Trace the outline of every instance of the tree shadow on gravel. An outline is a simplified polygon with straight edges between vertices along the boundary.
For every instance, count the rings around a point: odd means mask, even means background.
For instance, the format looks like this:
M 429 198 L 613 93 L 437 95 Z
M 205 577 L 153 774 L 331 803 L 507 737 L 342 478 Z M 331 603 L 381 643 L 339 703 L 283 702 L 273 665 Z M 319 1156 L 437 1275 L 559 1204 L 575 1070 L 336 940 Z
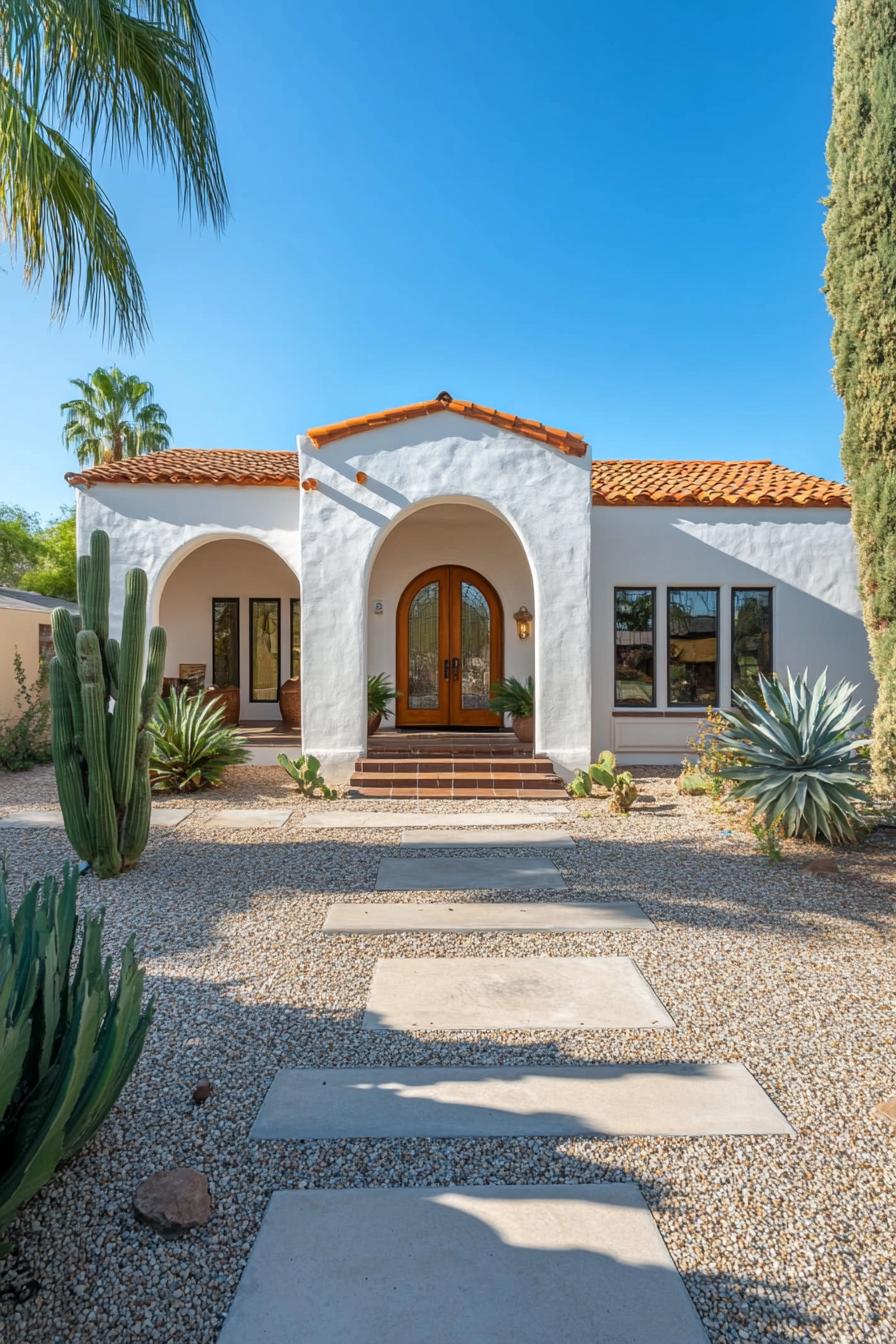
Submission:
M 231 1268 L 242 1269 L 267 1199 L 277 1189 L 347 1189 L 405 1187 L 559 1185 L 634 1182 L 680 1262 L 688 1246 L 681 1222 L 699 1215 L 704 1226 L 713 1213 L 692 1176 L 688 1187 L 676 1174 L 676 1154 L 697 1143 L 703 1155 L 730 1139 L 666 1139 L 658 1157 L 632 1152 L 630 1140 L 587 1136 L 587 1153 L 571 1151 L 582 1122 L 561 1113 L 545 1113 L 545 1127 L 564 1132 L 546 1136 L 354 1138 L 251 1141 L 249 1132 L 277 1069 L 433 1065 L 483 1068 L 552 1066 L 568 1069 L 593 1061 L 574 1055 L 543 1033 L 524 1043 L 506 1044 L 483 1035 L 433 1039 L 403 1031 L 377 1032 L 362 1029 L 360 1011 L 341 1013 L 277 1002 L 242 1002 L 240 984 L 148 976 L 148 989 L 157 996 L 157 1015 L 143 1056 L 113 1115 L 88 1148 L 68 1165 L 69 1187 L 79 1165 L 93 1165 L 97 1149 L 110 1144 L 109 1162 L 132 1171 L 134 1186 L 148 1171 L 144 1145 L 132 1167 L 129 1145 L 132 1129 L 153 1124 L 164 1156 L 156 1164 L 200 1164 L 214 1187 L 223 1182 L 229 1195 L 209 1225 L 176 1245 L 178 1260 L 188 1259 L 201 1287 L 201 1316 L 185 1322 L 182 1340 L 214 1339 L 233 1296 L 221 1286 L 217 1267 L 223 1254 Z M 683 1280 L 712 1344 L 740 1344 L 743 1328 L 770 1344 L 803 1344 L 826 1339 L 825 1323 L 806 1308 L 797 1283 L 746 1274 L 722 1273 L 680 1263 Z M 53 1181 L 35 1200 L 47 1203 L 54 1224 L 62 1219 L 73 1259 L 32 1266 L 45 1285 L 33 1302 L 18 1306 L 19 1319 L 39 1330 L 55 1274 L 66 1276 L 83 1267 L 79 1201 L 71 1195 L 56 1208 Z M 91 1294 L 70 1310 L 76 1313 L 103 1299 L 105 1277 L 124 1273 L 112 1254 L 97 1246 Z M 798 1137 L 763 1136 L 740 1140 L 757 1146 L 756 1161 L 766 1160 L 780 1144 L 792 1150 Z M 622 1274 L 626 1293 L 654 1290 L 653 1277 L 630 1266 Z M 204 1076 L 214 1080 L 214 1095 L 200 1108 L 190 1103 L 191 1084 Z M 26 1212 L 10 1230 L 27 1271 L 29 1256 Z M 155 1233 L 142 1228 L 135 1253 L 154 1264 Z M 79 1321 L 97 1344 L 103 1344 L 102 1327 Z M 539 1253 L 524 1247 L 536 1273 Z M 457 1117 L 457 1128 L 470 1124 L 469 1113 Z M 121 1208 L 120 1217 L 130 1222 L 130 1209 Z

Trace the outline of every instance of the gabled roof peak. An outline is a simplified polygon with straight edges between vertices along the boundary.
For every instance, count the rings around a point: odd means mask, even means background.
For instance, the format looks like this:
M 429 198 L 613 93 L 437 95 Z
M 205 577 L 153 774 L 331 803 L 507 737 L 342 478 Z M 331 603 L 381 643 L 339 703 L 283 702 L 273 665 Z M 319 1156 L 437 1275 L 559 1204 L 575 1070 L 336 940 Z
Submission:
M 470 402 L 456 399 L 448 391 L 442 391 L 430 400 L 401 406 L 308 429 L 308 436 L 317 448 L 323 448 L 328 444 L 352 435 L 441 412 L 450 411 L 465 417 L 494 425 L 500 429 L 542 442 L 573 456 L 584 456 L 589 448 L 582 436 L 532 420 Z

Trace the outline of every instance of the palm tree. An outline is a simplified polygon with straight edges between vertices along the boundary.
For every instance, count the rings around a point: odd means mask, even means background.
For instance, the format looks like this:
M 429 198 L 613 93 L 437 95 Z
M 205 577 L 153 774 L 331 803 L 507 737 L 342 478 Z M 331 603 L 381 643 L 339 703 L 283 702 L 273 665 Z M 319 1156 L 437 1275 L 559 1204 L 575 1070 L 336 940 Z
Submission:
M 0 0 L 0 241 L 21 258 L 25 283 L 36 286 L 46 274 L 51 280 L 53 318 L 64 319 L 76 294 L 81 312 L 128 348 L 140 343 L 148 332 L 146 300 L 136 265 L 113 208 L 94 175 L 94 157 L 125 162 L 131 156 L 174 168 L 181 210 L 221 228 L 229 209 L 210 105 L 211 74 L 205 33 L 193 0 Z
M 60 408 L 65 418 L 63 437 L 68 448 L 76 452 L 80 465 L 98 465 L 103 462 L 115 461 L 163 450 L 169 446 L 171 430 L 162 407 L 153 400 L 153 385 L 114 367 L 109 369 L 98 368 L 86 379 L 71 379 L 82 395 L 63 404 Z

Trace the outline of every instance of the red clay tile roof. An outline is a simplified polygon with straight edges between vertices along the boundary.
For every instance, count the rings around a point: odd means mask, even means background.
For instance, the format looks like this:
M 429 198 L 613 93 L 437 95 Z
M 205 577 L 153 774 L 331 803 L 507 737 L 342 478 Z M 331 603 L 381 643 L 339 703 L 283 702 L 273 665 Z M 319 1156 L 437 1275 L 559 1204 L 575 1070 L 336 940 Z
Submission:
M 155 453 L 67 473 L 65 478 L 69 484 L 87 486 L 111 483 L 148 484 L 185 484 L 299 487 L 298 454 L 293 451 L 170 449 Z
M 445 411 L 451 411 L 548 444 L 574 456 L 584 456 L 589 446 L 580 435 L 470 402 L 454 399 L 448 392 L 442 392 L 432 400 L 411 404 L 310 429 L 307 434 L 317 448 L 361 432 Z
M 745 461 L 649 460 L 600 460 L 592 463 L 592 503 L 603 505 L 657 505 L 674 506 L 697 505 L 794 507 L 850 507 L 850 492 L 845 485 L 776 465 L 766 459 Z
M 776 465 L 767 460 L 742 461 L 599 460 L 592 463 L 592 502 L 601 505 L 850 507 L 850 494 L 847 486 Z M 174 449 L 66 473 L 70 485 L 90 486 L 111 483 L 182 484 L 299 487 L 297 453 L 290 451 Z M 327 427 L 338 437 L 368 427 L 370 419 L 380 423 L 395 423 L 380 417 L 365 417 L 363 421 L 342 422 L 354 428 Z M 425 409 L 401 408 L 414 416 L 444 409 L 443 402 L 421 403 Z M 544 434 L 559 434 L 563 431 L 544 430 Z M 397 412 L 383 412 L 383 416 L 399 416 Z

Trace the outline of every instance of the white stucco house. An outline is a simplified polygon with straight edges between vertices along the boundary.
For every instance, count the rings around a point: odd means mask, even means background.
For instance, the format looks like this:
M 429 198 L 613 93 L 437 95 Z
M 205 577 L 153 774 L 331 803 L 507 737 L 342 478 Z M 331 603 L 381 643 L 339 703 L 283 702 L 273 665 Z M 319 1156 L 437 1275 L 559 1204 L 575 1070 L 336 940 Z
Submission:
M 366 677 L 385 672 L 399 689 L 395 727 L 402 733 L 492 733 L 502 725 L 488 709 L 489 685 L 505 675 L 536 680 L 535 755 L 548 757 L 563 778 L 610 746 L 624 762 L 676 762 L 708 705 L 729 705 L 733 686 L 749 687 L 757 672 L 828 668 L 859 683 L 867 705 L 873 700 L 846 486 L 763 461 L 594 461 L 581 436 L 440 394 L 432 400 L 322 426 L 299 436 L 297 452 L 177 449 L 67 474 L 76 491 L 79 549 L 98 526 L 112 538 L 113 594 L 120 600 L 124 570 L 138 564 L 148 572 L 152 619 L 168 628 L 168 673 L 188 663 L 204 667 L 207 683 L 239 685 L 243 721 L 277 720 L 279 686 L 293 674 L 301 677 L 302 748 L 319 756 L 331 781 L 346 781 L 367 749 Z

